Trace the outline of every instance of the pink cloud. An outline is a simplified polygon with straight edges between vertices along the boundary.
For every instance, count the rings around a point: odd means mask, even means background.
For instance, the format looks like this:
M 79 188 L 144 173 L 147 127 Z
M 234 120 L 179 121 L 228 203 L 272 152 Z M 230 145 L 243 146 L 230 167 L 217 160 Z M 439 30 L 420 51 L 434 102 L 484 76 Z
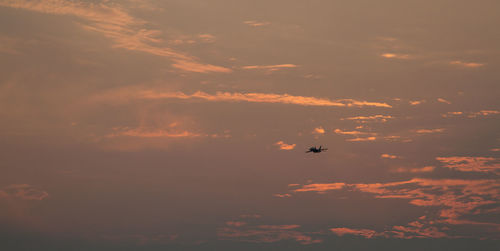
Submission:
M 377 235 L 377 232 L 373 230 L 367 229 L 354 229 L 348 228 L 342 227 L 344 228 L 332 228 L 329 230 L 339 236 L 343 236 L 347 234 L 350 235 L 357 235 L 362 236 L 366 238 L 371 238 Z

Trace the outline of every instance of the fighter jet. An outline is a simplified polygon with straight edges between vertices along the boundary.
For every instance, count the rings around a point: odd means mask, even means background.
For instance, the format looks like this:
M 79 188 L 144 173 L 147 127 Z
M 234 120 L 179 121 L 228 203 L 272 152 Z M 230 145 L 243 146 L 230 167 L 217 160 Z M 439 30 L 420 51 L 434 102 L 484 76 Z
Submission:
M 311 152 L 316 153 L 320 153 L 320 152 L 328 150 L 327 148 L 322 148 L 322 146 L 321 146 L 318 148 L 317 149 L 315 145 L 314 147 L 310 147 L 308 151 L 305 152 L 307 153 Z

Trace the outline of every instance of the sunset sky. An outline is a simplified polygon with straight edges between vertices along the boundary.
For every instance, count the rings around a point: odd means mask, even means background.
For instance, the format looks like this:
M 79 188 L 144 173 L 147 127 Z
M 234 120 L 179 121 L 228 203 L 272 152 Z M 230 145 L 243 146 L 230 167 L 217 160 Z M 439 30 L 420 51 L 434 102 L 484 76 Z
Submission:
M 0 250 L 499 250 L 500 235 L 500 0 L 426 0 L 208 0 L 0 0 Z M 320 145 L 329 149 L 317 154 L 304 152 L 310 147 Z

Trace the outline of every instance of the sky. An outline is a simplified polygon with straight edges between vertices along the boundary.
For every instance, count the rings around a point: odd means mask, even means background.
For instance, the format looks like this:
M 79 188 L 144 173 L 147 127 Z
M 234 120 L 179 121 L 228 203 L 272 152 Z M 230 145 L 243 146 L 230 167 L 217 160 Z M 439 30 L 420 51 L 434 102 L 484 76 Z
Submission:
M 496 0 L 467 1 L 463 0 L 341 0 L 210 0 L 0 0 L 0 250 L 425 250 L 496 250 L 500 244 L 500 41 L 500 2 Z M 320 153 L 305 153 L 312 145 L 329 149 Z

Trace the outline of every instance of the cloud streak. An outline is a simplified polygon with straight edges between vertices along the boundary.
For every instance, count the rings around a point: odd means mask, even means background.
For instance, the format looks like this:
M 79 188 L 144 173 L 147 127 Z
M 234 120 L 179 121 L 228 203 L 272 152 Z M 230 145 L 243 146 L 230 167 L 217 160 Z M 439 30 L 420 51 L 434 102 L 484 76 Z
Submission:
M 233 71 L 229 68 L 208 64 L 200 63 L 197 58 L 191 56 L 160 45 L 163 41 L 159 37 L 162 31 L 145 28 L 147 22 L 132 16 L 121 6 L 115 3 L 105 2 L 88 3 L 88 2 L 56 0 L 35 0 L 31 1 L 23 0 L 0 0 L 0 6 L 8 7 L 55 15 L 61 15 L 74 16 L 85 21 L 81 26 L 84 29 L 102 34 L 114 42 L 113 47 L 142 52 L 167 58 L 173 61 L 172 67 L 189 72 L 206 73 L 212 72 L 227 73 Z
M 442 163 L 445 167 L 459 171 L 466 172 L 490 172 L 500 174 L 500 159 L 491 157 L 460 157 L 455 156 L 451 157 L 437 157 L 436 159 Z
M 126 103 L 135 99 L 156 100 L 169 99 L 192 100 L 201 100 L 213 102 L 242 102 L 261 103 L 290 104 L 304 106 L 339 107 L 377 107 L 390 108 L 391 106 L 385 103 L 360 101 L 354 100 L 332 100 L 325 98 L 321 98 L 302 96 L 298 96 L 286 94 L 262 93 L 218 92 L 211 94 L 201 91 L 197 91 L 191 94 L 187 94 L 182 92 L 163 92 L 151 90 L 140 90 L 136 88 L 126 88 L 107 92 L 94 96 L 90 101 L 97 102 Z

